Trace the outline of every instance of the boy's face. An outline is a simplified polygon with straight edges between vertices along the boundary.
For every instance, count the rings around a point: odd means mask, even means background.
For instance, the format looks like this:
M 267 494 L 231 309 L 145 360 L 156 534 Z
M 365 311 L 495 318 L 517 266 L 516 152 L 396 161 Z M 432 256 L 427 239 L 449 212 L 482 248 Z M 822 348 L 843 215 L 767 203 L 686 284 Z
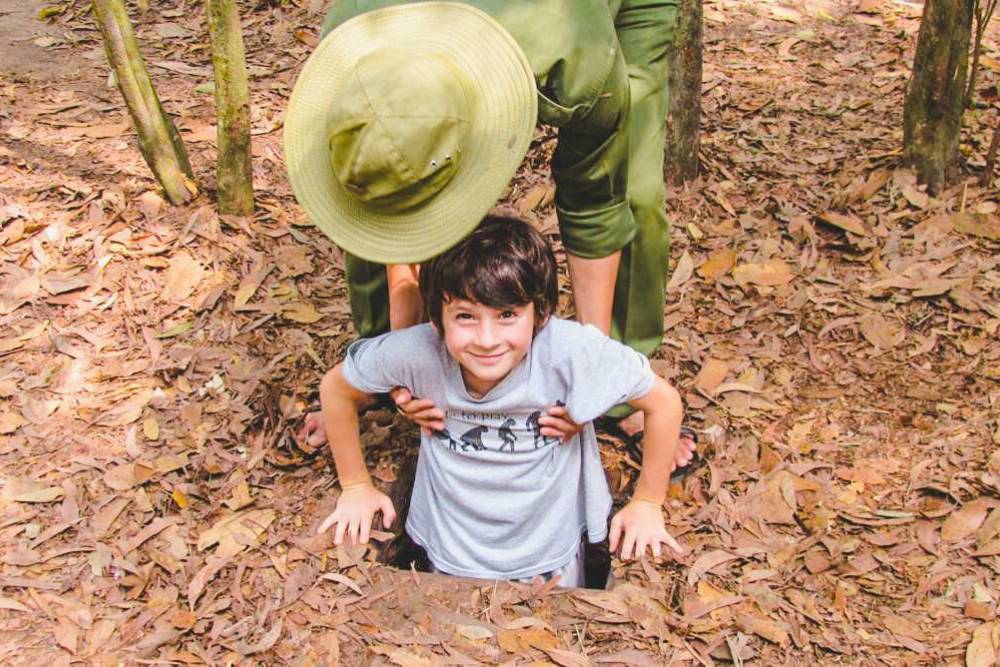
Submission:
M 463 300 L 450 300 L 443 303 L 442 314 L 443 337 L 449 355 L 459 363 L 467 389 L 480 396 L 484 395 L 506 377 L 525 357 L 530 349 L 536 324 L 534 307 L 533 303 L 502 309 L 498 309 L 477 303 Z

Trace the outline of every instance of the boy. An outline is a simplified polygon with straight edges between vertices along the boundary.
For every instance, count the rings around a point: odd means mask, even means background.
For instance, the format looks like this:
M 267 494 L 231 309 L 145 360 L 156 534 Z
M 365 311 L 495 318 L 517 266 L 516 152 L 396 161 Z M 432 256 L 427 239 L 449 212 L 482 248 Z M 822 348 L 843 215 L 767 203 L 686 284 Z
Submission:
M 396 516 L 390 499 L 371 484 L 359 442 L 357 411 L 375 395 L 401 385 L 431 400 L 445 412 L 445 430 L 423 435 L 406 531 L 425 550 L 436 571 L 477 578 L 510 579 L 559 576 L 562 586 L 583 586 L 581 532 L 593 543 L 605 539 L 611 500 L 591 421 L 614 405 L 626 401 L 645 414 L 645 455 L 633 498 L 611 521 L 610 547 L 625 559 L 642 556 L 648 548 L 658 558 L 663 543 L 679 555 L 683 550 L 665 528 L 661 508 L 674 457 L 682 414 L 679 394 L 651 371 L 646 358 L 590 327 L 552 317 L 557 301 L 556 263 L 545 239 L 524 221 L 488 216 L 470 236 L 421 268 L 420 288 L 431 322 L 352 344 L 343 363 L 326 374 L 320 388 L 323 421 L 343 491 L 336 508 L 319 526 L 318 533 L 335 526 L 334 542 L 367 542 L 373 517 L 379 511 L 387 528 Z M 538 416 L 554 403 L 562 403 L 571 418 L 585 427 L 566 444 L 539 434 Z

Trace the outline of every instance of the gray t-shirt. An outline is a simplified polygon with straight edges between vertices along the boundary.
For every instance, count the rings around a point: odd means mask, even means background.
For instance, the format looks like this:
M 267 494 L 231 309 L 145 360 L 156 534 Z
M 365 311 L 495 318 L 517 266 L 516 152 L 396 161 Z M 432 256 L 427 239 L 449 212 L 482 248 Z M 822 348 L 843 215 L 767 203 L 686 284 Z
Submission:
M 574 557 L 583 530 L 592 543 L 605 539 L 611 500 L 592 422 L 612 406 L 645 395 L 653 388 L 654 376 L 645 357 L 591 327 L 553 317 L 536 335 L 524 361 L 482 398 L 474 398 L 466 389 L 459 366 L 448 354 L 443 341 L 431 325 L 422 325 L 355 342 L 349 349 L 343 367 L 344 378 L 358 390 L 369 393 L 383 393 L 398 385 L 409 388 L 415 396 L 430 399 L 445 412 L 446 429 L 431 436 L 422 435 L 414 488 L 406 528 L 413 539 L 427 550 L 430 559 L 438 570 L 461 576 L 506 579 L 528 577 L 558 569 Z M 586 426 L 566 444 L 539 434 L 538 418 L 559 401 L 575 421 Z

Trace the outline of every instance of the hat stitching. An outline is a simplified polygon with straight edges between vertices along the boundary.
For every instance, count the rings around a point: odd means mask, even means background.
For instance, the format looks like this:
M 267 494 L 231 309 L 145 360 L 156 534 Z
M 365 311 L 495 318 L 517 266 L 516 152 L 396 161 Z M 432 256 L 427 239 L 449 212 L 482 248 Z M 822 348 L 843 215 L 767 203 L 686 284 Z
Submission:
M 383 122 L 383 116 L 377 112 L 362 81 L 354 72 L 360 87 L 377 123 L 383 127 L 382 137 L 388 144 L 395 163 L 403 166 L 402 173 L 402 177 L 411 179 L 415 177 L 414 171 L 410 165 L 403 159 L 402 155 L 387 128 Z

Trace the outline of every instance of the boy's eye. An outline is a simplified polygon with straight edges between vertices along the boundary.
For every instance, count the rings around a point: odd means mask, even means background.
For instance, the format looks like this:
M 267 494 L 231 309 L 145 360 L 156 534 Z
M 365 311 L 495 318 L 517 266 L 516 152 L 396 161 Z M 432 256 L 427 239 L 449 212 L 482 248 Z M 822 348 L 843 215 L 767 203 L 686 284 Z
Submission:
M 454 316 L 456 320 L 465 320 L 465 321 L 474 319 L 470 313 L 458 313 Z
M 517 317 L 517 313 L 512 310 L 505 310 L 500 313 L 500 319 L 511 319 Z

